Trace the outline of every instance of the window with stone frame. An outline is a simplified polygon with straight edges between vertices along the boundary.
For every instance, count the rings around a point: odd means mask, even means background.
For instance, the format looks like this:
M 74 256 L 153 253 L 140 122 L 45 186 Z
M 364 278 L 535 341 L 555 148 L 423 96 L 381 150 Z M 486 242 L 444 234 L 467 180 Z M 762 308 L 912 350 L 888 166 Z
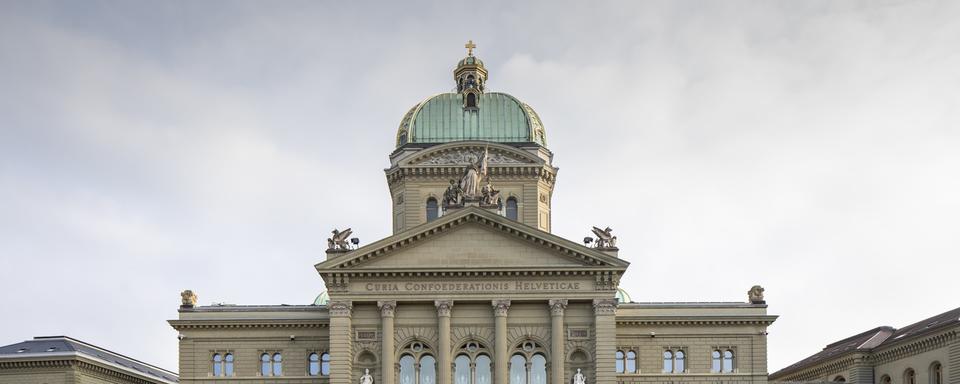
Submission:
M 662 373 L 672 373 L 677 374 L 686 372 L 687 364 L 686 358 L 687 358 L 686 347 L 665 347 L 662 356 L 663 358 Z

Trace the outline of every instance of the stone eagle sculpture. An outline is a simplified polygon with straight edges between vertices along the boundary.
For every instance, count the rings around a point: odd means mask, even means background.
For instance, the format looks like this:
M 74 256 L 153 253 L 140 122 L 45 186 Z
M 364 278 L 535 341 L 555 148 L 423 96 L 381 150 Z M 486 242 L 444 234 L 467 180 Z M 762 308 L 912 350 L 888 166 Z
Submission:
M 352 233 L 352 228 L 348 228 L 340 232 L 337 228 L 332 231 L 332 237 L 328 239 L 328 250 L 349 250 L 349 237 Z
M 592 231 L 597 237 L 595 248 L 611 248 L 616 247 L 616 243 L 617 237 L 612 235 L 612 230 L 609 226 L 604 229 L 601 229 L 596 226 L 592 227 Z

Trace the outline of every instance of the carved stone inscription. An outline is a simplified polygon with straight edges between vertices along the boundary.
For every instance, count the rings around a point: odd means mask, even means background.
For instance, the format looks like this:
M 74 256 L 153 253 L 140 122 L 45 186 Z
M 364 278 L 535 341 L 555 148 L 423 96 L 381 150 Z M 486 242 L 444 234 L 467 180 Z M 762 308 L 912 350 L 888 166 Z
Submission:
M 557 281 L 523 281 L 519 280 L 507 281 L 499 281 L 481 280 L 473 281 L 468 280 L 456 282 L 425 282 L 419 281 L 397 282 L 373 282 L 353 283 L 353 290 L 361 292 L 429 293 L 447 292 L 452 293 L 488 293 L 521 292 L 529 293 L 542 292 L 569 292 L 594 290 L 594 286 L 588 282 L 582 281 L 561 280 Z

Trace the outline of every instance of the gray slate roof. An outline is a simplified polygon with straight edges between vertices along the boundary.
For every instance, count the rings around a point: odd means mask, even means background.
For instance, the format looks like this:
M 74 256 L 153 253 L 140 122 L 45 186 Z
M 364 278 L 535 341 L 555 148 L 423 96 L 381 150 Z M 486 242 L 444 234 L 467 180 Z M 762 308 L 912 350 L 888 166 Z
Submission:
M 41 357 L 45 355 L 55 356 L 73 352 L 87 357 L 94 360 L 98 360 L 112 366 L 117 366 L 138 372 L 142 375 L 158 380 L 169 382 L 178 382 L 178 375 L 174 372 L 128 357 L 88 343 L 65 336 L 44 336 L 21 342 L 0 347 L 0 359 L 32 356 Z
M 960 307 L 954 309 L 898 329 L 888 326 L 881 326 L 827 345 L 822 351 L 784 368 L 770 375 L 771 378 L 777 378 L 784 375 L 802 370 L 845 354 L 860 351 L 864 352 L 894 344 L 898 342 L 912 337 L 935 332 L 948 327 L 960 324 Z

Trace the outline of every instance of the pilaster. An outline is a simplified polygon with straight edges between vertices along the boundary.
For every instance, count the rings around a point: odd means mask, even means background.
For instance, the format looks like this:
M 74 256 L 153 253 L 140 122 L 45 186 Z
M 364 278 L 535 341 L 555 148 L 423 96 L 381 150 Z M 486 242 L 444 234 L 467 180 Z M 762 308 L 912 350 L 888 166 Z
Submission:
M 352 342 L 352 301 L 339 300 L 337 301 L 331 301 L 328 306 L 330 315 L 330 353 L 331 357 L 330 370 L 330 384 L 352 384 L 352 363 L 353 359 Z
M 564 321 L 564 312 L 567 305 L 568 301 L 564 299 L 556 299 L 554 300 L 549 300 L 549 306 L 551 314 L 551 353 L 552 357 L 551 362 L 551 384 L 566 384 L 564 373 L 565 371 L 564 363 L 565 359 L 564 344 L 565 346 Z
M 595 299 L 593 303 L 595 315 L 594 323 L 595 329 L 595 354 L 594 358 L 595 364 L 595 384 L 612 384 L 616 383 L 616 368 L 615 364 L 616 342 L 616 326 L 615 319 L 616 315 L 617 299 Z

